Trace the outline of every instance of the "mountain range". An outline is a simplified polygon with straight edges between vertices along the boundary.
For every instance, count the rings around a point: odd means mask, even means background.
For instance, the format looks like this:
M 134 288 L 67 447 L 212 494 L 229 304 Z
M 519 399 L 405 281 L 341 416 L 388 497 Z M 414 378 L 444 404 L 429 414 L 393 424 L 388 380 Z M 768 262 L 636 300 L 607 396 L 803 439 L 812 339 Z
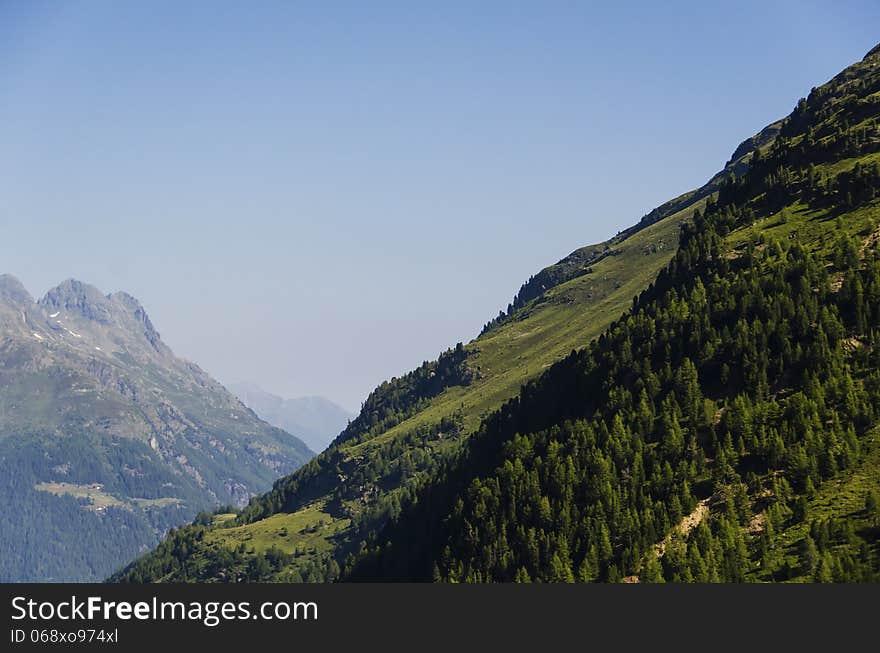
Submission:
M 199 510 L 220 504 L 243 505 L 251 495 L 268 489 L 274 479 L 299 467 L 314 455 L 301 440 L 264 422 L 196 365 L 176 357 L 162 340 L 140 302 L 126 293 L 104 294 L 88 284 L 68 279 L 36 302 L 16 278 L 0 275 L 0 472 L 4 510 L 0 514 L 0 581 L 79 581 L 100 579 L 156 541 L 168 528 L 192 519 Z
M 674 198 L 607 242 L 582 248 L 527 280 L 506 310 L 487 323 L 479 337 L 380 385 L 328 449 L 239 511 L 224 511 L 176 532 L 112 578 L 121 581 L 305 581 L 370 580 L 566 582 L 877 581 L 880 575 L 880 184 L 880 46 L 799 101 L 791 113 L 740 144 L 725 167 L 702 187 Z
M 329 444 L 347 425 L 354 415 L 330 400 L 320 396 L 311 396 L 286 399 L 265 391 L 255 384 L 247 383 L 228 384 L 228 389 L 265 421 L 294 435 L 304 441 L 310 449 L 316 452 L 322 452 Z

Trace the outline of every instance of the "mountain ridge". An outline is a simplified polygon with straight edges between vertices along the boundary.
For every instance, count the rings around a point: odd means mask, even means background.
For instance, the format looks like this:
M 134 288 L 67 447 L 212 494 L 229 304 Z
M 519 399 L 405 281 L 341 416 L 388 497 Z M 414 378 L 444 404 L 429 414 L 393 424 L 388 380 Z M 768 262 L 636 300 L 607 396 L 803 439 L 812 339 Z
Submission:
M 510 317 L 517 311 L 533 300 L 539 299 L 549 290 L 576 277 L 590 272 L 592 264 L 597 263 L 606 257 L 616 255 L 617 251 L 614 246 L 650 226 L 694 205 L 701 200 L 717 192 L 730 175 L 738 176 L 743 174 L 748 167 L 748 163 L 755 151 L 772 143 L 780 131 L 782 120 L 777 120 L 739 144 L 721 170 L 716 173 L 700 188 L 686 192 L 660 205 L 646 214 L 636 223 L 603 242 L 578 248 L 556 263 L 541 270 L 522 285 L 505 311 L 501 311 L 498 316 L 484 326 L 480 336 Z

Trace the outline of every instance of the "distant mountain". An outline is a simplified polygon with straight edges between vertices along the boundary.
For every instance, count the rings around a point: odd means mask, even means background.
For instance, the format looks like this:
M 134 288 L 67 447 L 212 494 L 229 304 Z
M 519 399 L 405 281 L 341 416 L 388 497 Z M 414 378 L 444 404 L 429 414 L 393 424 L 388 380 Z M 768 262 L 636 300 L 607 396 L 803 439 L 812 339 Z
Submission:
M 725 168 L 702 187 L 674 198 L 607 242 L 581 249 L 533 276 L 479 337 L 378 386 L 367 398 L 360 413 L 323 453 L 240 512 L 185 527 L 113 578 L 123 581 L 260 581 L 403 580 L 460 582 L 879 581 L 880 573 L 880 46 L 798 102 L 793 112 L 739 145 Z
M 261 419 L 296 436 L 305 442 L 315 452 L 322 452 L 329 444 L 347 425 L 354 415 L 328 399 L 317 396 L 311 396 L 288 399 L 266 392 L 256 385 L 247 383 L 236 383 L 226 387 L 258 415 Z
M 64 281 L 37 302 L 11 275 L 0 275 L 0 479 L 0 581 L 97 580 L 156 540 L 169 527 L 191 519 L 199 510 L 222 504 L 243 505 L 252 494 L 266 490 L 277 476 L 295 470 L 314 455 L 301 440 L 264 422 L 195 364 L 177 358 L 165 344 L 139 301 L 125 293 L 105 295 L 93 287 L 75 280 Z

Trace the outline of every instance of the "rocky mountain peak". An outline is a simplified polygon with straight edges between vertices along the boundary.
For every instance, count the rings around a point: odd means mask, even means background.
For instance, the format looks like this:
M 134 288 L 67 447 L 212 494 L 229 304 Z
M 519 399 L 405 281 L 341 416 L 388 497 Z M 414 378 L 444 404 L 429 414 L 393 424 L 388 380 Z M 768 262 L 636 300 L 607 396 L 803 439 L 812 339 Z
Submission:
M 2 274 L 0 277 L 0 300 L 14 305 L 18 307 L 25 307 L 34 303 L 34 299 L 19 280 L 11 274 Z
M 68 279 L 49 291 L 39 302 L 41 306 L 51 310 L 63 310 L 78 314 L 87 319 L 103 324 L 111 324 L 112 309 L 109 299 L 93 286 L 74 279 Z

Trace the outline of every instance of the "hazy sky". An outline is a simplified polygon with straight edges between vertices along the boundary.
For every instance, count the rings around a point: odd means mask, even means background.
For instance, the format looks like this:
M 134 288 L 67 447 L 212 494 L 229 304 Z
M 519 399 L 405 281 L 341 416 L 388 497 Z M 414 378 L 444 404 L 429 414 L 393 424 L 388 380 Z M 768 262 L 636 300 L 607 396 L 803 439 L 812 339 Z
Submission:
M 321 394 L 354 409 L 379 381 L 408 370 L 459 340 L 467 341 L 508 301 L 526 277 L 580 246 L 607 238 L 665 200 L 700 184 L 720 168 L 740 141 L 791 110 L 797 99 L 864 54 L 880 39 L 880 2 L 587 3 L 439 2 L 44 2 L 0 1 L 0 270 L 16 274 L 36 296 L 69 276 L 93 283 L 106 292 L 124 289 L 142 300 L 166 343 L 225 382 L 250 381 L 283 395 Z

